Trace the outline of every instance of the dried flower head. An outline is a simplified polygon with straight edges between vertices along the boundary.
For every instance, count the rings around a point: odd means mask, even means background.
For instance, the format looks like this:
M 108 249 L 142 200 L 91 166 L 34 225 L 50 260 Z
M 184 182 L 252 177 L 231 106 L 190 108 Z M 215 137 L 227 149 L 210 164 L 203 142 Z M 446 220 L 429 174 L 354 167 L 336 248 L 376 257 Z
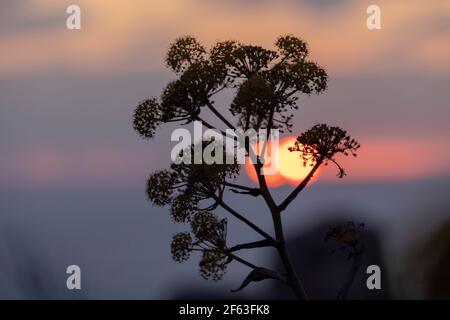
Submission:
M 190 221 L 192 214 L 198 210 L 198 200 L 194 195 L 182 193 L 175 197 L 173 199 L 171 206 L 171 215 L 174 221 L 180 223 L 184 223 Z
M 275 44 L 278 49 L 279 49 L 279 53 L 285 60 L 289 60 L 294 62 L 302 60 L 306 58 L 309 53 L 308 51 L 307 44 L 302 40 L 296 37 L 291 35 L 286 35 L 288 36 L 283 36 L 278 39 Z
M 223 144 L 210 140 L 205 140 L 196 145 L 192 145 L 191 148 L 182 151 L 180 157 L 186 160 L 179 164 L 172 164 L 171 169 L 179 182 L 181 187 L 179 189 L 180 192 L 190 194 L 196 197 L 198 201 L 209 199 L 214 194 L 220 198 L 224 189 L 224 184 L 227 179 L 233 180 L 238 175 L 240 167 L 236 160 L 230 164 L 226 163 L 227 154 Z M 194 163 L 195 157 L 195 153 L 199 151 L 202 156 L 207 148 L 211 150 L 211 154 L 214 158 L 216 150 L 221 150 L 220 163 L 213 163 L 209 164 L 204 161 L 199 164 Z
M 148 177 L 146 192 L 149 199 L 151 201 L 158 206 L 163 206 L 171 203 L 173 191 L 176 180 L 174 174 L 168 170 L 160 170 L 150 175 L 149 179 Z
M 330 228 L 325 237 L 325 241 L 331 240 L 336 242 L 342 245 L 341 249 L 348 248 L 350 251 L 349 258 L 360 255 L 364 252 L 364 247 L 362 239 L 361 234 L 364 228 L 364 224 L 360 224 L 356 225 L 354 222 L 350 221 L 343 225 L 338 225 Z
M 207 280 L 211 279 L 215 281 L 220 280 L 223 276 L 225 274 L 228 260 L 228 258 L 225 254 L 215 250 L 204 250 L 202 258 L 199 264 L 200 269 L 200 273 L 203 278 Z
M 203 105 L 203 102 L 199 101 L 197 97 L 193 96 L 190 91 L 188 86 L 180 80 L 169 82 L 161 96 L 161 107 L 164 111 L 162 118 L 164 122 L 168 123 L 169 122 L 183 121 L 188 122 L 192 121 L 200 113 L 200 109 Z
M 206 52 L 205 48 L 192 36 L 185 36 L 179 38 L 171 45 L 167 54 L 166 59 L 167 66 L 176 72 L 183 72 L 193 63 L 203 60 Z
M 174 235 L 172 240 L 171 247 L 171 251 L 173 259 L 177 262 L 182 262 L 188 260 L 190 256 L 190 254 L 193 248 L 192 238 L 190 234 L 186 232 L 182 232 L 184 233 L 178 233 Z
M 234 60 L 233 53 L 240 45 L 239 43 L 235 41 L 230 40 L 228 41 L 218 42 L 211 48 L 210 53 L 210 61 L 215 65 L 221 66 L 227 68 L 232 66 Z M 232 74 L 229 75 L 232 77 Z
M 196 238 L 200 242 L 205 242 L 217 248 L 221 249 L 225 248 L 226 238 L 226 232 L 227 220 L 225 219 L 219 220 L 216 215 L 208 211 L 201 211 L 194 214 L 191 221 L 191 229 Z
M 146 139 L 152 138 L 154 134 L 156 129 L 162 121 L 162 114 L 161 108 L 158 102 L 153 98 L 142 101 L 137 107 L 134 112 L 133 121 L 133 126 L 137 133 L 141 136 Z
M 346 156 L 350 154 L 356 157 L 356 153 L 360 146 L 358 142 L 347 135 L 346 131 L 338 127 L 334 127 L 323 124 L 317 124 L 307 131 L 298 136 L 293 147 L 288 148 L 292 152 L 299 152 L 304 165 L 306 165 L 311 159 L 313 163 L 319 161 L 332 161 L 339 169 L 338 175 L 341 179 L 345 174 L 344 169 L 338 164 L 334 158 L 336 154 L 340 153 Z
M 245 129 L 252 128 L 257 129 L 263 126 L 267 126 L 268 117 L 267 116 L 273 106 L 273 104 L 275 97 L 275 92 L 268 82 L 263 77 L 256 75 L 254 75 L 242 83 L 239 87 L 237 94 L 232 103 L 230 108 L 231 114 L 239 116 L 239 126 Z

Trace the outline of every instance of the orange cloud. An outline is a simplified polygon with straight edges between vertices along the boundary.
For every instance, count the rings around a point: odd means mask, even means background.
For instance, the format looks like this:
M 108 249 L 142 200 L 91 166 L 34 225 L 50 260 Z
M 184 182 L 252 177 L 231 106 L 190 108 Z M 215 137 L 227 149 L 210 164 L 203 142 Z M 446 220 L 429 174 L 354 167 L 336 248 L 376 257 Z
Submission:
M 349 157 L 341 157 L 338 159 L 345 169 L 348 175 L 344 179 L 354 181 L 395 181 L 407 179 L 416 179 L 428 177 L 436 177 L 450 172 L 450 158 L 448 152 L 450 145 L 448 141 L 444 139 L 419 139 L 415 138 L 407 139 L 397 138 L 387 139 L 385 138 L 381 140 L 371 139 L 360 139 L 362 146 L 359 150 L 357 158 Z M 336 169 L 330 165 L 322 173 L 320 178 L 326 181 L 335 180 Z
M 84 150 L 77 152 L 72 152 L 45 147 L 35 147 L 10 155 L 1 154 L 0 159 L 0 177 L 1 185 L 12 186 L 42 187 L 55 186 L 94 186 L 98 185 L 119 186 L 125 186 L 143 184 L 146 177 L 141 174 L 149 170 L 149 159 L 153 159 L 150 152 L 138 154 L 129 151 L 104 149 Z
M 445 140 L 440 141 L 436 139 L 431 142 L 429 140 L 413 139 L 404 139 L 395 138 L 382 140 L 368 139 L 362 139 L 362 148 L 359 149 L 357 158 L 340 156 L 336 158 L 341 165 L 345 168 L 347 175 L 343 181 L 396 181 L 440 176 L 442 173 L 447 174 L 450 172 L 450 157 L 448 153 L 450 146 L 449 142 Z M 336 182 L 340 179 L 336 178 L 337 168 L 331 163 L 327 166 L 323 166 L 319 174 L 316 174 L 315 180 L 319 182 Z M 296 185 L 303 179 L 296 180 L 289 180 L 286 176 L 279 174 L 272 176 L 267 176 L 267 181 L 270 187 L 279 187 L 288 183 Z M 294 162 L 290 164 L 290 170 L 293 171 L 295 166 L 303 170 L 302 162 L 294 156 L 288 160 Z M 257 182 L 256 175 L 253 169 L 250 165 L 246 165 L 246 173 L 253 182 Z M 304 168 L 304 176 L 306 176 L 311 167 Z
M 193 34 L 206 43 L 229 38 L 271 46 L 278 35 L 289 33 L 299 35 L 309 42 L 314 57 L 334 75 L 375 74 L 403 71 L 414 71 L 435 73 L 450 72 L 450 29 L 444 25 L 439 33 L 432 28 L 443 16 L 443 12 L 450 12 L 450 1 L 407 1 L 377 1 L 382 10 L 382 31 L 370 31 L 366 29 L 366 8 L 369 2 L 363 1 L 348 2 L 345 7 L 334 10 L 321 10 L 289 1 L 268 1 L 259 3 L 199 1 L 193 0 L 150 1 L 138 0 L 115 2 L 104 0 L 81 0 L 77 2 L 82 9 L 83 30 L 79 31 L 69 31 L 65 29 L 65 9 L 72 1 L 34 0 L 23 4 L 21 9 L 11 12 L 19 24 L 36 19 L 54 18 L 62 23 L 51 28 L 37 27 L 22 33 L 10 28 L 0 36 L 0 73 L 13 73 L 45 72 L 49 70 L 63 70 L 92 73 L 105 73 L 161 70 L 163 57 L 169 43 L 178 35 Z

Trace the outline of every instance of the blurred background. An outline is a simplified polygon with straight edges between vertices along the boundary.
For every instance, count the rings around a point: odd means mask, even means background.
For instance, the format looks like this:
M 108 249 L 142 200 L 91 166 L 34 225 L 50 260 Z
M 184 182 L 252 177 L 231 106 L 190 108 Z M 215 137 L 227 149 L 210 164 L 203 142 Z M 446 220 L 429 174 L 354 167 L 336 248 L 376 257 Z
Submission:
M 194 35 L 208 47 L 216 41 L 232 39 L 271 48 L 278 35 L 290 34 L 301 37 L 308 43 L 312 58 L 327 70 L 330 77 L 328 90 L 320 96 L 302 97 L 295 115 L 294 135 L 319 122 L 342 126 L 363 145 L 357 158 L 340 159 L 348 174 L 344 179 L 336 179 L 334 168 L 328 166 L 285 213 L 284 222 L 292 256 L 312 298 L 334 299 L 351 266 L 345 255 L 338 253 L 330 255 L 331 245 L 323 242 L 323 237 L 330 226 L 351 220 L 364 223 L 367 251 L 348 298 L 450 298 L 450 90 L 450 1 L 380 0 L 382 30 L 366 29 L 367 8 L 373 1 L 304 0 L 294 1 L 200 1 L 196 0 L 140 1 L 77 0 L 82 16 L 82 30 L 66 30 L 66 9 L 73 1 L 32 0 L 0 1 L 0 298 L 50 299 L 111 298 L 169 299 L 174 298 L 292 298 L 289 292 L 269 281 L 252 284 L 241 293 L 232 293 L 250 270 L 232 263 L 223 281 L 217 283 L 201 280 L 197 256 L 182 264 L 173 263 L 170 253 L 171 235 L 184 228 L 171 222 L 166 208 L 153 207 L 145 198 L 145 184 L 149 172 L 169 166 L 171 126 L 164 126 L 153 141 L 143 141 L 132 130 L 131 119 L 136 103 L 150 96 L 159 96 L 162 89 L 174 76 L 164 66 L 164 55 L 172 41 L 182 35 Z M 272 233 L 270 218 L 262 200 L 228 195 L 229 202 Z M 382 291 L 367 291 L 365 268 L 371 264 L 379 264 L 382 272 Z M 72 264 L 80 265 L 82 272 L 82 291 L 69 291 L 66 287 L 66 267 Z M 228 232 L 232 244 L 255 239 L 251 231 L 230 218 Z M 276 267 L 278 262 L 272 250 L 261 250 L 244 254 L 258 264 Z M 286 185 L 272 189 L 276 198 L 280 201 L 294 186 Z M 242 171 L 242 183 L 253 184 Z

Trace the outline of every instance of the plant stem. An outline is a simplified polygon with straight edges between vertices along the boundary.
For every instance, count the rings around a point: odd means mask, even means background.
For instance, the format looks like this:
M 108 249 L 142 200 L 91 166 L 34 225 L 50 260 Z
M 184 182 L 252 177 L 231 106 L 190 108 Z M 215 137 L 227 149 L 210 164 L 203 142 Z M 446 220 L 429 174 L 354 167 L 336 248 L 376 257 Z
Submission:
M 233 125 L 214 107 L 212 103 L 208 102 L 207 105 L 210 110 L 226 125 L 231 129 L 235 129 Z
M 309 173 L 297 187 L 293 190 L 291 194 L 289 194 L 287 198 L 278 206 L 278 208 L 280 212 L 286 209 L 288 206 L 297 196 L 306 186 L 313 176 L 322 163 L 324 161 L 323 160 L 319 158 L 314 166 Z
M 272 212 L 272 214 L 275 230 L 276 235 L 276 239 L 279 243 L 277 248 L 282 262 L 284 266 L 290 286 L 293 291 L 298 299 L 307 301 L 308 297 L 302 284 L 296 273 L 295 269 L 290 260 L 288 252 L 285 243 L 283 230 L 282 225 L 280 212 Z
M 261 174 L 262 165 L 259 160 L 254 165 L 257 175 L 262 195 L 270 210 L 272 215 L 276 235 L 277 247 L 278 251 L 286 272 L 289 284 L 298 299 L 304 300 L 308 298 L 302 284 L 297 276 L 294 268 L 291 262 L 286 248 L 281 220 L 281 210 L 276 204 L 270 192 L 263 174 Z M 225 209 L 269 240 L 273 238 L 250 221 L 225 204 L 223 201 L 214 195 L 213 198 Z M 212 112 L 230 128 L 234 129 L 234 126 L 217 111 L 211 103 L 206 104 Z M 283 203 L 282 206 L 286 207 L 298 194 L 304 187 L 299 186 L 293 192 Z M 316 167 L 311 170 L 310 177 L 305 182 L 305 186 L 319 166 Z M 244 147 L 250 156 L 251 150 L 246 144 Z M 272 125 L 269 123 L 268 137 L 269 136 Z
M 258 189 L 250 187 L 237 184 L 225 181 L 227 182 L 223 183 L 227 186 L 235 188 L 244 190 L 249 191 L 253 191 Z
M 257 266 L 240 257 L 235 255 L 236 254 L 228 253 L 227 255 L 237 261 L 253 269 L 259 268 Z
M 253 242 L 236 245 L 230 248 L 229 251 L 232 252 L 240 250 L 245 249 L 259 248 L 272 246 L 275 247 L 276 245 L 276 243 L 269 239 L 266 239 L 262 240 Z
M 275 241 L 274 240 L 270 235 L 257 226 L 249 220 L 240 214 L 223 202 L 223 200 L 213 194 L 212 196 L 213 198 L 219 205 L 230 213 L 237 218 L 246 224 L 251 228 L 261 235 L 265 238 L 271 240 Z
M 286 248 L 281 218 L 281 212 L 273 199 L 271 195 L 264 177 L 261 173 L 261 165 L 256 163 L 255 168 L 260 186 L 262 195 L 266 202 L 271 212 L 272 217 L 274 225 L 276 240 L 278 244 L 277 249 L 286 272 L 288 280 L 289 285 L 295 294 L 298 299 L 303 300 L 309 299 L 301 282 L 296 273 L 295 269 L 292 264 L 290 260 L 289 255 Z

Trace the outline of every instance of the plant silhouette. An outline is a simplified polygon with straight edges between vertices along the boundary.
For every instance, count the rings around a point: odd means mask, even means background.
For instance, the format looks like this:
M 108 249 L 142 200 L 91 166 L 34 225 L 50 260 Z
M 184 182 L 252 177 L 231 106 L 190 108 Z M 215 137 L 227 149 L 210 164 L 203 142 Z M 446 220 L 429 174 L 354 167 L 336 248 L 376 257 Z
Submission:
M 201 252 L 200 271 L 203 278 L 217 280 L 221 279 L 229 263 L 236 261 L 252 269 L 238 290 L 242 289 L 252 282 L 267 279 L 275 279 L 290 287 L 298 299 L 307 299 L 307 294 L 291 262 L 286 248 L 282 222 L 282 213 L 306 186 L 320 166 L 332 163 L 338 167 L 338 177 L 342 178 L 345 174 L 344 169 L 337 163 L 336 154 L 355 155 L 360 145 L 342 129 L 324 124 L 318 124 L 300 134 L 290 151 L 299 154 L 299 166 L 313 163 L 309 173 L 280 204 L 276 203 L 266 182 L 263 167 L 263 159 L 258 157 L 254 165 L 259 187 L 253 188 L 235 183 L 234 179 L 239 175 L 239 164 L 178 164 L 172 163 L 169 169 L 154 172 L 148 179 L 147 192 L 149 199 L 157 206 L 171 205 L 170 213 L 174 222 L 188 224 L 191 231 L 175 234 L 170 248 L 174 260 L 180 262 L 187 260 L 193 252 Z M 218 42 L 208 51 L 193 37 L 188 36 L 179 38 L 170 46 L 166 58 L 166 65 L 176 73 L 177 79 L 169 83 L 163 91 L 160 99 L 152 98 L 141 102 L 134 111 L 133 128 L 144 138 L 149 139 L 153 137 L 158 126 L 164 123 L 176 122 L 184 124 L 199 120 L 206 128 L 217 129 L 205 120 L 201 112 L 207 108 L 229 129 L 266 129 L 268 138 L 272 130 L 291 131 L 293 118 L 292 111 L 298 108 L 297 101 L 301 95 L 319 94 L 326 90 L 328 77 L 326 71 L 314 62 L 309 60 L 307 44 L 299 38 L 289 35 L 280 37 L 276 42 L 274 51 L 253 45 L 246 45 L 233 41 Z M 271 213 L 274 229 L 274 235 L 269 234 L 224 201 L 223 196 L 227 190 L 247 196 L 263 199 Z M 227 219 L 219 217 L 213 213 L 219 206 L 257 233 L 261 238 L 253 242 L 227 246 Z M 278 251 L 284 270 L 279 272 L 253 264 L 237 254 L 239 250 L 260 248 L 271 247 Z M 223 90 L 230 90 L 235 93 L 228 109 L 235 118 L 235 125 L 223 115 L 223 110 L 217 107 L 214 97 Z M 215 141 L 199 141 L 200 146 L 192 145 L 191 150 L 198 147 L 203 150 Z M 250 153 L 249 145 L 245 144 L 246 154 Z

